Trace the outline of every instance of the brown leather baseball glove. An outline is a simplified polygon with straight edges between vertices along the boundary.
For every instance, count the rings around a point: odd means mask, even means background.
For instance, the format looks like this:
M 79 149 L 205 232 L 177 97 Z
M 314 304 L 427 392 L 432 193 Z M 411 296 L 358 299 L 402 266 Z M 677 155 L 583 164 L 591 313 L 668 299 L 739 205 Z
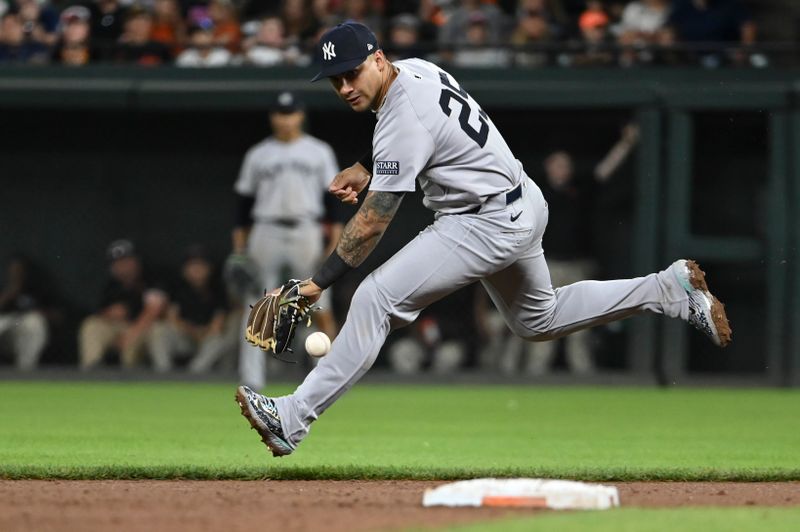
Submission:
M 312 312 L 318 309 L 305 297 L 299 294 L 300 280 L 291 279 L 278 289 L 265 295 L 257 302 L 251 308 L 246 327 L 245 338 L 249 343 L 265 351 L 271 351 L 276 355 L 287 351 L 292 352 L 291 345 L 298 324 L 305 320 L 310 325 Z

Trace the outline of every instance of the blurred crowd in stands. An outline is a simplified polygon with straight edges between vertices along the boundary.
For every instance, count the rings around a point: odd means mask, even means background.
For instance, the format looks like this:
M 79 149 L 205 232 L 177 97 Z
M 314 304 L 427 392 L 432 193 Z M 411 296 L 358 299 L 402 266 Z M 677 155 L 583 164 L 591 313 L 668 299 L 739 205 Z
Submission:
M 742 0 L 83 0 L 0 0 L 0 64 L 50 64 L 81 65 L 103 63 L 153 66 L 174 64 L 183 67 L 217 67 L 234 65 L 275 66 L 309 66 L 317 37 L 332 25 L 352 19 L 372 27 L 390 58 L 424 57 L 439 63 L 466 67 L 613 66 L 657 64 L 698 64 L 709 67 L 731 64 L 761 67 L 769 64 L 769 56 L 749 49 L 757 40 L 757 27 Z

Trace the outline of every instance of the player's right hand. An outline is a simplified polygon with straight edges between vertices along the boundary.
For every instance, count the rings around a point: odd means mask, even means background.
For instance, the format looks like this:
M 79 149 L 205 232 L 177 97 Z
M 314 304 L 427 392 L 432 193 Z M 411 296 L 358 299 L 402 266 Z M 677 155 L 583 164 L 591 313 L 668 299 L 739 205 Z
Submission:
M 329 187 L 329 192 L 333 193 L 341 202 L 349 204 L 358 204 L 358 194 L 365 189 L 369 182 L 371 175 L 360 163 L 356 163 L 350 167 L 343 170 L 337 174 Z

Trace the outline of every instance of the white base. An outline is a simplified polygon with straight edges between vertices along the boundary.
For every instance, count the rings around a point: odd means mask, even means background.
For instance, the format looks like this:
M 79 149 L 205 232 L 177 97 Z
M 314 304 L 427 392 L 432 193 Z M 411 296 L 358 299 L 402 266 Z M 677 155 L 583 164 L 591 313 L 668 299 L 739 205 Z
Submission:
M 423 506 L 448 506 L 452 507 L 465 506 L 478 507 L 482 506 L 546 508 L 561 510 L 601 510 L 620 506 L 619 495 L 616 487 L 571 481 L 521 478 L 515 479 L 501 479 L 485 478 L 456 482 L 426 490 L 423 499 Z

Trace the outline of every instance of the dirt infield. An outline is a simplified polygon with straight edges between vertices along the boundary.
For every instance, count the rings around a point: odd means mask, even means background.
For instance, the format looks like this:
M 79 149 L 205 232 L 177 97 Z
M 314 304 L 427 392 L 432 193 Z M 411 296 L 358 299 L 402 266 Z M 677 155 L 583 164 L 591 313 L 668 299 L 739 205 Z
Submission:
M 219 530 L 252 532 L 277 523 L 283 532 L 306 530 L 344 531 L 393 529 L 416 526 L 435 526 L 491 519 L 511 514 L 527 514 L 533 510 L 423 508 L 420 503 L 424 490 L 443 482 L 395 481 L 0 481 L 0 530 L 5 532 L 38 530 L 123 531 L 144 530 L 151 532 L 182 530 L 205 531 Z M 638 482 L 634 483 L 606 483 L 619 487 L 622 506 L 657 507 L 682 506 L 800 506 L 800 482 L 766 483 L 721 483 Z

